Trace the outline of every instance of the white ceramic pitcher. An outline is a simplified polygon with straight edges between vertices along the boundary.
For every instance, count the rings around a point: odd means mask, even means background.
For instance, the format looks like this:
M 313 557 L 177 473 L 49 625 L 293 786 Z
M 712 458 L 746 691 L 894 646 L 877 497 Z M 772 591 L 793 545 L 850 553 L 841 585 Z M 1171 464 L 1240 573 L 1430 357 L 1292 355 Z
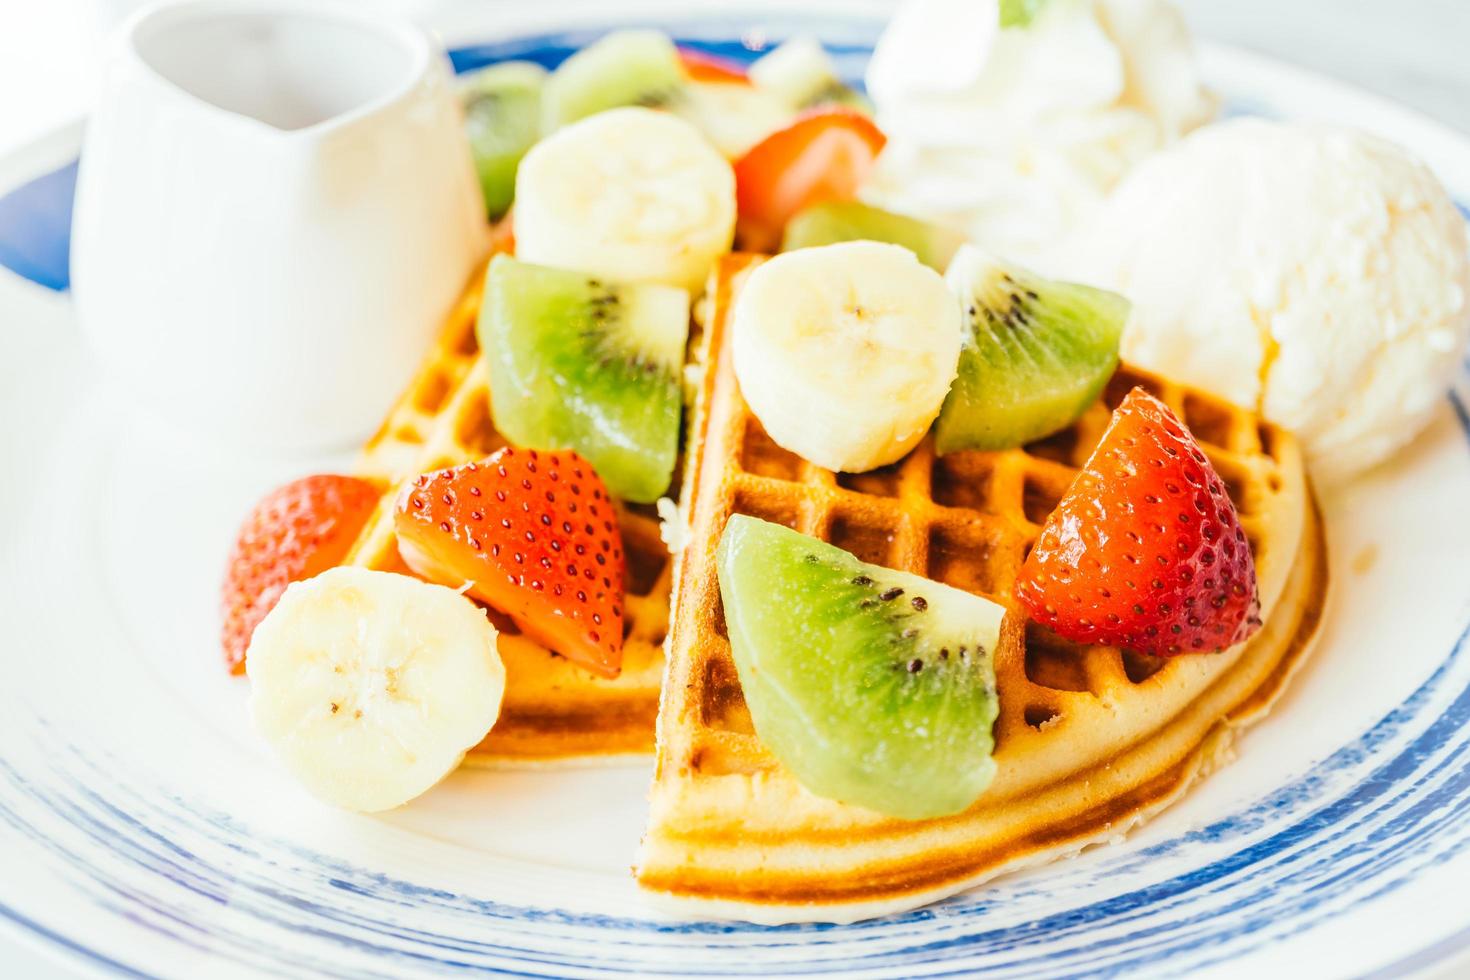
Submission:
M 88 342 L 122 393 L 207 437 L 286 449 L 338 447 L 369 435 L 410 377 L 486 246 L 483 210 L 445 61 L 422 30 L 364 12 L 297 0 L 193 0 L 140 11 L 117 31 L 108 54 L 105 91 L 88 128 L 82 156 L 73 237 L 73 290 Z

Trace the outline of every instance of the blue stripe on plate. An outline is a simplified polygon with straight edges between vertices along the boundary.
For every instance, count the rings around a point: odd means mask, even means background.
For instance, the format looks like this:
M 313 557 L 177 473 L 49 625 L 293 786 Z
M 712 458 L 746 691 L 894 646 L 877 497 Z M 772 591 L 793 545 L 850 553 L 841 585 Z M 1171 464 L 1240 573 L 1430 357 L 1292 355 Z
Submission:
M 75 160 L 59 169 L 36 178 L 0 198 L 0 266 L 8 268 L 25 278 L 54 290 L 66 290 L 70 283 L 69 253 L 72 210 L 78 165 Z
M 48 928 L 6 905 L 0 902 L 0 920 L 7 920 L 63 949 L 82 957 L 91 963 L 104 968 L 119 976 L 134 977 L 148 980 L 150 975 L 137 970 L 119 961 L 106 956 L 62 934 Z

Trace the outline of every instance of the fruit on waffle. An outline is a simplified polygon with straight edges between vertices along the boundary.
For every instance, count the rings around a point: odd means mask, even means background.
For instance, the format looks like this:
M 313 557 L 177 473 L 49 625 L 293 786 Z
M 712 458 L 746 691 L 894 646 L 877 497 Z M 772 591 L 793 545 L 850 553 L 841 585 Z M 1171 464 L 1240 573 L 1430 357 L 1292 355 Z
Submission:
M 746 152 L 734 165 L 739 218 L 739 234 L 746 248 L 772 249 L 780 242 L 785 224 L 801 210 L 824 201 L 852 199 L 872 169 L 887 139 L 866 114 L 843 105 L 828 105 L 806 111 L 789 125 L 770 134 Z
M 672 114 L 628 105 L 589 116 L 544 137 L 523 158 L 516 178 L 517 254 L 528 262 L 570 269 L 614 282 L 660 282 L 694 291 L 703 283 L 715 258 L 729 251 L 736 221 L 735 179 L 729 164 L 695 126 Z
M 506 688 L 498 721 L 486 740 L 468 753 L 468 764 L 541 764 L 569 758 L 596 759 L 647 753 L 651 749 L 663 667 L 662 642 L 667 629 L 671 562 L 656 519 L 645 507 L 613 506 L 627 565 L 620 672 L 611 679 L 552 652 L 520 631 L 507 616 L 493 617 L 500 630 L 499 649 L 506 669 Z M 481 355 L 475 327 L 480 308 L 482 277 L 475 276 L 420 371 L 361 454 L 356 473 L 383 486 L 380 503 L 348 555 L 347 564 L 388 571 L 411 572 L 400 553 L 393 515 L 400 488 L 418 476 L 483 459 L 509 443 L 491 421 L 487 362 Z
M 770 922 L 851 920 L 921 905 L 1008 870 L 1053 859 L 1123 834 L 1228 758 L 1234 732 L 1267 711 L 1309 648 L 1320 614 L 1327 574 L 1318 519 L 1295 439 L 1242 409 L 1127 367 L 1114 374 L 1097 402 L 1050 436 L 1021 448 L 936 454 L 932 434 L 895 464 L 863 474 L 833 473 L 779 447 L 743 400 L 732 354 L 732 308 L 760 258 L 733 255 L 719 269 L 704 343 L 706 368 L 691 434 L 684 497 L 691 514 L 692 538 L 680 559 L 650 817 L 636 872 L 644 890 L 688 913 Z M 1088 507 L 1089 480 L 1070 493 L 1081 466 L 1152 467 L 1156 457 L 1167 484 L 1197 478 L 1174 511 L 1235 515 L 1254 560 L 1256 610 L 1227 587 L 1218 609 L 1197 570 L 1223 562 L 1224 548 L 1156 522 L 1133 556 L 1158 566 L 1159 590 L 1200 600 L 1200 623 L 1228 622 L 1249 640 L 1218 652 L 1166 657 L 1143 652 L 1149 629 L 1189 623 L 1138 602 L 1128 649 L 1074 640 L 1091 610 L 1103 620 L 1115 611 L 1094 566 L 1096 536 L 1074 542 L 1077 580 L 1059 583 L 1054 547 L 1065 529 L 1047 527 L 1052 553 L 1027 559 L 1044 526 Z M 817 630 L 843 649 L 867 650 L 863 665 L 834 676 L 827 653 L 814 650 L 805 670 L 787 634 Z M 904 784 L 907 767 L 930 768 L 929 746 L 943 753 L 963 793 L 930 779 Z M 955 733 L 966 727 L 981 744 L 995 712 L 993 773 Z M 776 701 L 815 724 L 771 726 Z M 1144 424 L 1163 432 L 1150 455 L 1139 452 Z M 1131 402 L 1097 457 L 1093 455 L 1125 397 Z M 823 751 L 823 741 L 867 746 L 869 753 Z M 1193 468 L 1172 469 L 1170 450 L 1184 452 Z M 1051 628 L 1030 621 L 1052 605 Z M 1136 489 L 1154 497 L 1154 477 L 1145 476 Z M 1036 591 L 1017 596 L 1022 571 Z M 968 636 L 968 672 L 957 647 Z
M 936 450 L 941 454 L 963 449 L 996 450 L 1023 444 L 1052 434 L 1072 423 L 1097 397 L 1118 365 L 1118 345 L 1130 304 L 1116 294 L 1083 285 L 1043 281 L 1030 272 L 1003 264 L 974 246 L 961 246 L 945 273 L 948 284 L 962 299 L 967 322 L 956 382 L 948 394 L 935 425 Z
M 904 215 L 892 213 L 857 201 L 831 200 L 815 204 L 795 214 L 785 227 L 781 244 L 781 251 L 832 244 L 845 241 L 863 240 L 885 242 L 900 245 L 912 251 L 923 264 L 943 273 L 965 239 L 958 232 Z
M 480 460 L 417 477 L 401 490 L 394 508 L 399 554 L 415 572 L 432 581 L 464 583 L 465 592 L 510 617 L 523 634 L 602 676 L 614 679 L 620 673 L 623 636 L 624 559 L 612 499 L 590 463 L 573 451 L 541 452 L 506 447 Z
M 682 408 L 682 377 L 690 319 L 689 296 L 682 289 L 651 283 L 613 285 L 579 272 L 539 266 L 500 254 L 488 269 L 484 315 L 480 319 L 481 342 L 490 362 L 492 414 L 505 434 L 518 446 L 576 446 L 621 500 L 654 503 L 669 488 L 677 454 Z
M 462 77 L 460 81 L 467 137 L 470 143 L 488 217 L 497 221 L 507 211 L 514 196 L 515 180 L 520 161 L 539 136 L 540 95 L 548 72 L 538 64 L 513 61 L 489 66 Z
M 832 469 L 863 471 L 894 462 L 923 438 L 952 385 L 961 348 L 960 307 L 941 277 L 901 246 L 868 241 L 855 241 L 789 252 L 764 265 L 748 284 L 745 303 L 733 315 L 731 356 L 745 396 L 755 412 L 769 420 L 767 429 L 776 442 L 809 460 Z

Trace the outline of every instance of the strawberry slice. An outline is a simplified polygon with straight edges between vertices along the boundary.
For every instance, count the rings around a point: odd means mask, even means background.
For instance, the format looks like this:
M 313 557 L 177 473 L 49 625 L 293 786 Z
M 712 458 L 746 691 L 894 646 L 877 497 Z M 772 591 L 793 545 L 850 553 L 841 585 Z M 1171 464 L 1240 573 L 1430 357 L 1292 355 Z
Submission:
M 695 49 L 679 47 L 678 53 L 685 75 L 690 80 L 696 82 L 751 85 L 746 69 L 738 62 Z
M 734 163 L 738 217 L 738 235 L 745 250 L 775 251 L 787 220 L 812 203 L 852 200 L 874 166 L 887 138 L 867 115 L 843 106 L 822 106 L 799 115 L 791 124 L 767 136 Z
M 623 634 L 624 561 L 615 509 L 602 481 L 587 461 L 573 452 L 541 453 L 507 447 L 483 460 L 420 476 L 402 490 L 394 510 L 400 555 L 415 573 L 452 588 L 469 583 L 468 593 L 504 613 L 530 638 L 605 677 L 617 677 L 621 666 Z
M 222 591 L 222 645 L 230 672 L 243 673 L 247 648 L 256 626 L 274 607 L 288 585 L 313 576 L 342 562 L 375 508 L 382 492 L 370 482 L 343 475 L 312 475 L 284 485 L 259 500 L 242 524 L 228 561 Z
M 1045 525 L 1018 578 L 1015 594 L 1035 620 L 1075 643 L 1118 645 L 1161 657 L 1190 652 L 1217 652 L 1247 639 L 1261 626 L 1254 560 L 1234 506 L 1204 452 L 1167 406 L 1141 388 L 1134 388 L 1116 410 L 1102 440 Z

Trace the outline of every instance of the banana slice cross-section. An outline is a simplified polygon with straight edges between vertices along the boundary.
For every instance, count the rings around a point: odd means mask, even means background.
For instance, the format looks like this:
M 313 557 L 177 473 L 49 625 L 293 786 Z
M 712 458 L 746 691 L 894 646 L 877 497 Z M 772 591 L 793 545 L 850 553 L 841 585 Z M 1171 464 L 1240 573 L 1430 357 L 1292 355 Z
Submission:
M 287 767 L 315 796 L 342 808 L 372 812 L 396 807 L 431 788 L 459 764 L 466 751 L 484 738 L 498 717 L 505 681 L 496 632 L 483 611 L 458 592 L 402 575 L 343 566 L 290 586 L 255 632 L 246 657 L 255 725 Z
M 669 113 L 634 106 L 606 111 L 564 127 L 536 144 L 522 161 L 517 174 L 515 224 L 517 257 L 533 263 L 571 269 L 617 282 L 661 282 L 699 293 L 715 259 L 731 248 L 735 222 L 735 181 L 730 165 L 693 125 Z
M 860 472 L 896 461 L 920 441 L 937 415 L 956 374 L 961 342 L 962 317 L 959 302 L 937 272 L 921 264 L 909 249 L 868 240 L 784 252 L 757 267 L 750 275 L 734 306 L 733 348 L 735 372 L 746 402 L 774 442 L 819 466 L 836 471 Z

